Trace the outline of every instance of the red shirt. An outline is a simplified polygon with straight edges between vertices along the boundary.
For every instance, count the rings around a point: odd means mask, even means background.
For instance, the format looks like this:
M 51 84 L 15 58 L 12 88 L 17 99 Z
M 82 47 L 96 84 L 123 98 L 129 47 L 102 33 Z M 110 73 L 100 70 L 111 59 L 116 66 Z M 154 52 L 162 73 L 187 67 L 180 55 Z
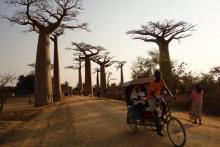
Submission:
M 160 95 L 161 90 L 165 85 L 165 83 L 163 79 L 162 79 L 158 82 L 155 81 L 155 80 L 151 82 L 150 83 L 148 89 L 148 94 L 147 99 L 151 99 L 153 97 L 152 94 L 153 91 L 156 95 Z

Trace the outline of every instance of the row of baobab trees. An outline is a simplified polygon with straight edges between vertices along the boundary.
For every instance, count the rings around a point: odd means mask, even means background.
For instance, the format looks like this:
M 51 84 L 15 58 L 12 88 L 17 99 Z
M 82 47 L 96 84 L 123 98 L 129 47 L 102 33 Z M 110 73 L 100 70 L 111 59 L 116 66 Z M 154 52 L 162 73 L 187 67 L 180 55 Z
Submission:
M 17 11 L 11 16 L 1 16 L 13 24 L 25 25 L 30 27 L 25 32 L 34 32 L 38 33 L 38 37 L 37 52 L 35 66 L 35 106 L 41 106 L 46 105 L 55 101 L 61 101 L 62 97 L 60 78 L 59 56 L 58 53 L 58 36 L 63 35 L 65 30 L 70 29 L 70 30 L 81 29 L 89 31 L 87 23 L 76 23 L 78 16 L 82 10 L 82 0 L 56 0 L 52 1 L 46 0 L 6 0 L 5 2 L 7 5 L 16 7 Z M 76 47 L 76 52 L 78 49 L 79 56 L 78 61 L 80 62 L 85 61 L 85 87 L 86 95 L 92 94 L 91 75 L 91 59 L 93 56 L 93 61 L 100 65 L 100 73 L 104 73 L 106 67 L 114 63 L 112 62 L 110 63 L 109 53 L 108 52 L 98 55 L 101 51 L 105 50 L 104 48 L 83 43 L 78 43 L 80 44 L 73 43 Z M 54 81 L 53 88 L 53 93 L 52 90 L 51 70 L 50 47 L 50 40 L 52 40 L 54 44 L 54 54 L 53 77 Z M 106 91 L 105 85 L 106 81 L 105 75 L 101 74 L 101 83 L 102 91 Z
M 107 91 L 106 84 L 107 86 L 106 79 L 106 68 L 109 67 L 115 63 L 117 69 L 120 69 L 120 73 L 121 77 L 120 86 L 122 85 L 124 81 L 123 76 L 123 67 L 126 62 L 127 61 L 116 61 L 112 60 L 114 56 L 110 56 L 110 52 L 109 52 L 103 47 L 99 46 L 95 46 L 85 43 L 78 43 L 72 42 L 72 48 L 66 48 L 74 51 L 74 60 L 78 62 L 76 65 L 70 66 L 65 67 L 78 70 L 78 89 L 80 94 L 82 94 L 82 91 L 84 91 L 84 95 L 88 96 L 88 95 L 92 96 L 93 94 L 92 78 L 91 65 L 91 60 L 99 65 L 99 68 L 96 68 L 95 71 L 97 76 L 96 79 L 96 89 L 101 92 L 101 95 L 105 95 Z M 82 68 L 82 62 L 84 62 L 85 72 L 85 86 L 83 90 L 82 76 L 81 70 Z M 100 74 L 100 85 L 99 82 L 99 72 Z
M 58 37 L 63 34 L 65 30 L 69 29 L 73 30 L 78 29 L 89 31 L 87 27 L 87 23 L 77 23 L 77 18 L 82 10 L 82 0 L 56 0 L 52 1 L 48 0 L 6 0 L 6 5 L 13 6 L 17 9 L 12 16 L 1 16 L 13 24 L 29 26 L 28 32 L 34 32 L 38 33 L 38 37 L 35 73 L 35 106 L 41 106 L 46 105 L 52 102 L 53 96 L 55 101 L 60 101 L 62 97 L 61 93 L 58 50 Z M 179 40 L 191 36 L 191 31 L 193 31 L 194 25 L 191 25 L 183 21 L 177 22 L 170 20 L 166 20 L 162 22 L 150 22 L 146 25 L 141 26 L 141 29 L 128 31 L 127 34 L 138 35 L 133 38 L 136 39 L 140 39 L 146 42 L 152 42 L 158 44 L 160 55 L 159 65 L 164 78 L 168 84 L 172 83 L 172 74 L 169 50 L 169 43 L 173 40 Z M 79 63 L 83 59 L 85 62 L 85 72 L 86 76 L 85 80 L 86 86 L 85 85 L 86 94 L 92 94 L 91 75 L 91 56 L 94 56 L 93 61 L 100 65 L 100 72 L 104 73 L 105 67 L 110 66 L 111 62 L 107 62 L 105 56 L 108 57 L 108 53 L 103 53 L 98 55 L 103 49 L 102 47 L 94 46 L 84 43 L 72 43 L 76 47 L 72 49 L 77 51 Z M 50 38 L 54 43 L 54 92 L 52 92 L 51 67 L 50 50 Z M 105 92 L 105 75 L 101 76 L 102 91 Z M 95 52 L 90 52 L 90 50 L 95 50 Z

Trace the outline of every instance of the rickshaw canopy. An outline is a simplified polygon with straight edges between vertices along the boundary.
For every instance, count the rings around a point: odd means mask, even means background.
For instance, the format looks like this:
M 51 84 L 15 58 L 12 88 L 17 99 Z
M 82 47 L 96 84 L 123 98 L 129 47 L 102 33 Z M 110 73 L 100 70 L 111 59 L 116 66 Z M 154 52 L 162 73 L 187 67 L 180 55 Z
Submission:
M 142 78 L 136 79 L 126 82 L 121 86 L 124 88 L 126 88 L 132 86 L 138 85 L 147 84 L 156 79 L 154 78 L 156 77 L 149 77 L 147 78 Z

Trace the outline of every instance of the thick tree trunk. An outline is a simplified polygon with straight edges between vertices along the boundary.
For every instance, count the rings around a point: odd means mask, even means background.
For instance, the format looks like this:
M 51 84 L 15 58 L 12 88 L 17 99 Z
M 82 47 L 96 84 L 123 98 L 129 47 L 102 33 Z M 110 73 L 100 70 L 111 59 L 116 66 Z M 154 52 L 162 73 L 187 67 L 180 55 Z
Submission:
M 97 86 L 97 90 L 99 90 L 99 86 L 100 88 L 99 83 L 99 72 L 97 70 L 97 75 L 96 80 L 97 84 L 96 82 Z
M 53 91 L 54 97 L 54 101 L 61 101 L 62 97 L 61 87 L 60 80 L 60 75 L 59 64 L 59 60 L 58 45 L 58 40 L 56 36 L 54 38 L 54 66 L 53 73 L 54 79 L 53 77 L 54 81 L 54 86 L 53 90 L 55 91 Z
M 35 76 L 35 106 L 37 107 L 49 104 L 50 103 L 52 103 L 52 88 L 51 69 L 50 50 L 50 35 L 48 32 L 44 31 L 40 31 L 38 40 L 37 51 L 36 59 Z
M 91 77 L 91 63 L 90 59 L 86 58 L 85 61 L 85 95 L 88 96 L 88 95 L 93 96 L 92 80 Z
M 165 42 L 160 42 L 159 45 L 160 56 L 160 60 L 159 65 L 160 63 L 160 69 L 163 77 L 165 81 L 168 86 L 168 87 L 172 88 L 172 67 L 170 59 L 169 50 L 168 45 L 169 47 L 169 43 Z
M 122 65 L 120 69 L 121 71 L 121 81 L 120 85 L 122 86 L 124 82 L 123 73 L 123 67 Z
M 104 95 L 105 95 L 107 91 L 106 88 L 106 79 L 105 66 L 106 65 L 102 64 L 100 66 L 100 72 L 101 86 L 101 94 Z
M 79 84 L 78 87 L 79 85 L 78 89 L 79 87 L 79 92 L 81 96 L 82 94 L 83 88 L 82 79 L 81 66 L 81 62 L 79 62 L 79 66 L 78 73 L 79 79 L 78 80 Z

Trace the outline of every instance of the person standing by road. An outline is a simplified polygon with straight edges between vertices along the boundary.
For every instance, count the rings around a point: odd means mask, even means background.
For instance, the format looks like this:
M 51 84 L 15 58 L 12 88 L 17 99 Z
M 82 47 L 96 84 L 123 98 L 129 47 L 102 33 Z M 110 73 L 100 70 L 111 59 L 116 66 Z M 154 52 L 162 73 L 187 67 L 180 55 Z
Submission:
M 202 118 L 202 110 L 203 100 L 203 96 L 204 92 L 199 84 L 196 84 L 195 89 L 192 91 L 190 99 L 191 101 L 191 108 L 190 112 L 191 110 L 190 114 L 192 119 L 194 119 L 194 122 L 192 123 L 196 124 L 198 119 L 199 121 L 199 125 L 203 124 L 202 123 L 201 116 Z

